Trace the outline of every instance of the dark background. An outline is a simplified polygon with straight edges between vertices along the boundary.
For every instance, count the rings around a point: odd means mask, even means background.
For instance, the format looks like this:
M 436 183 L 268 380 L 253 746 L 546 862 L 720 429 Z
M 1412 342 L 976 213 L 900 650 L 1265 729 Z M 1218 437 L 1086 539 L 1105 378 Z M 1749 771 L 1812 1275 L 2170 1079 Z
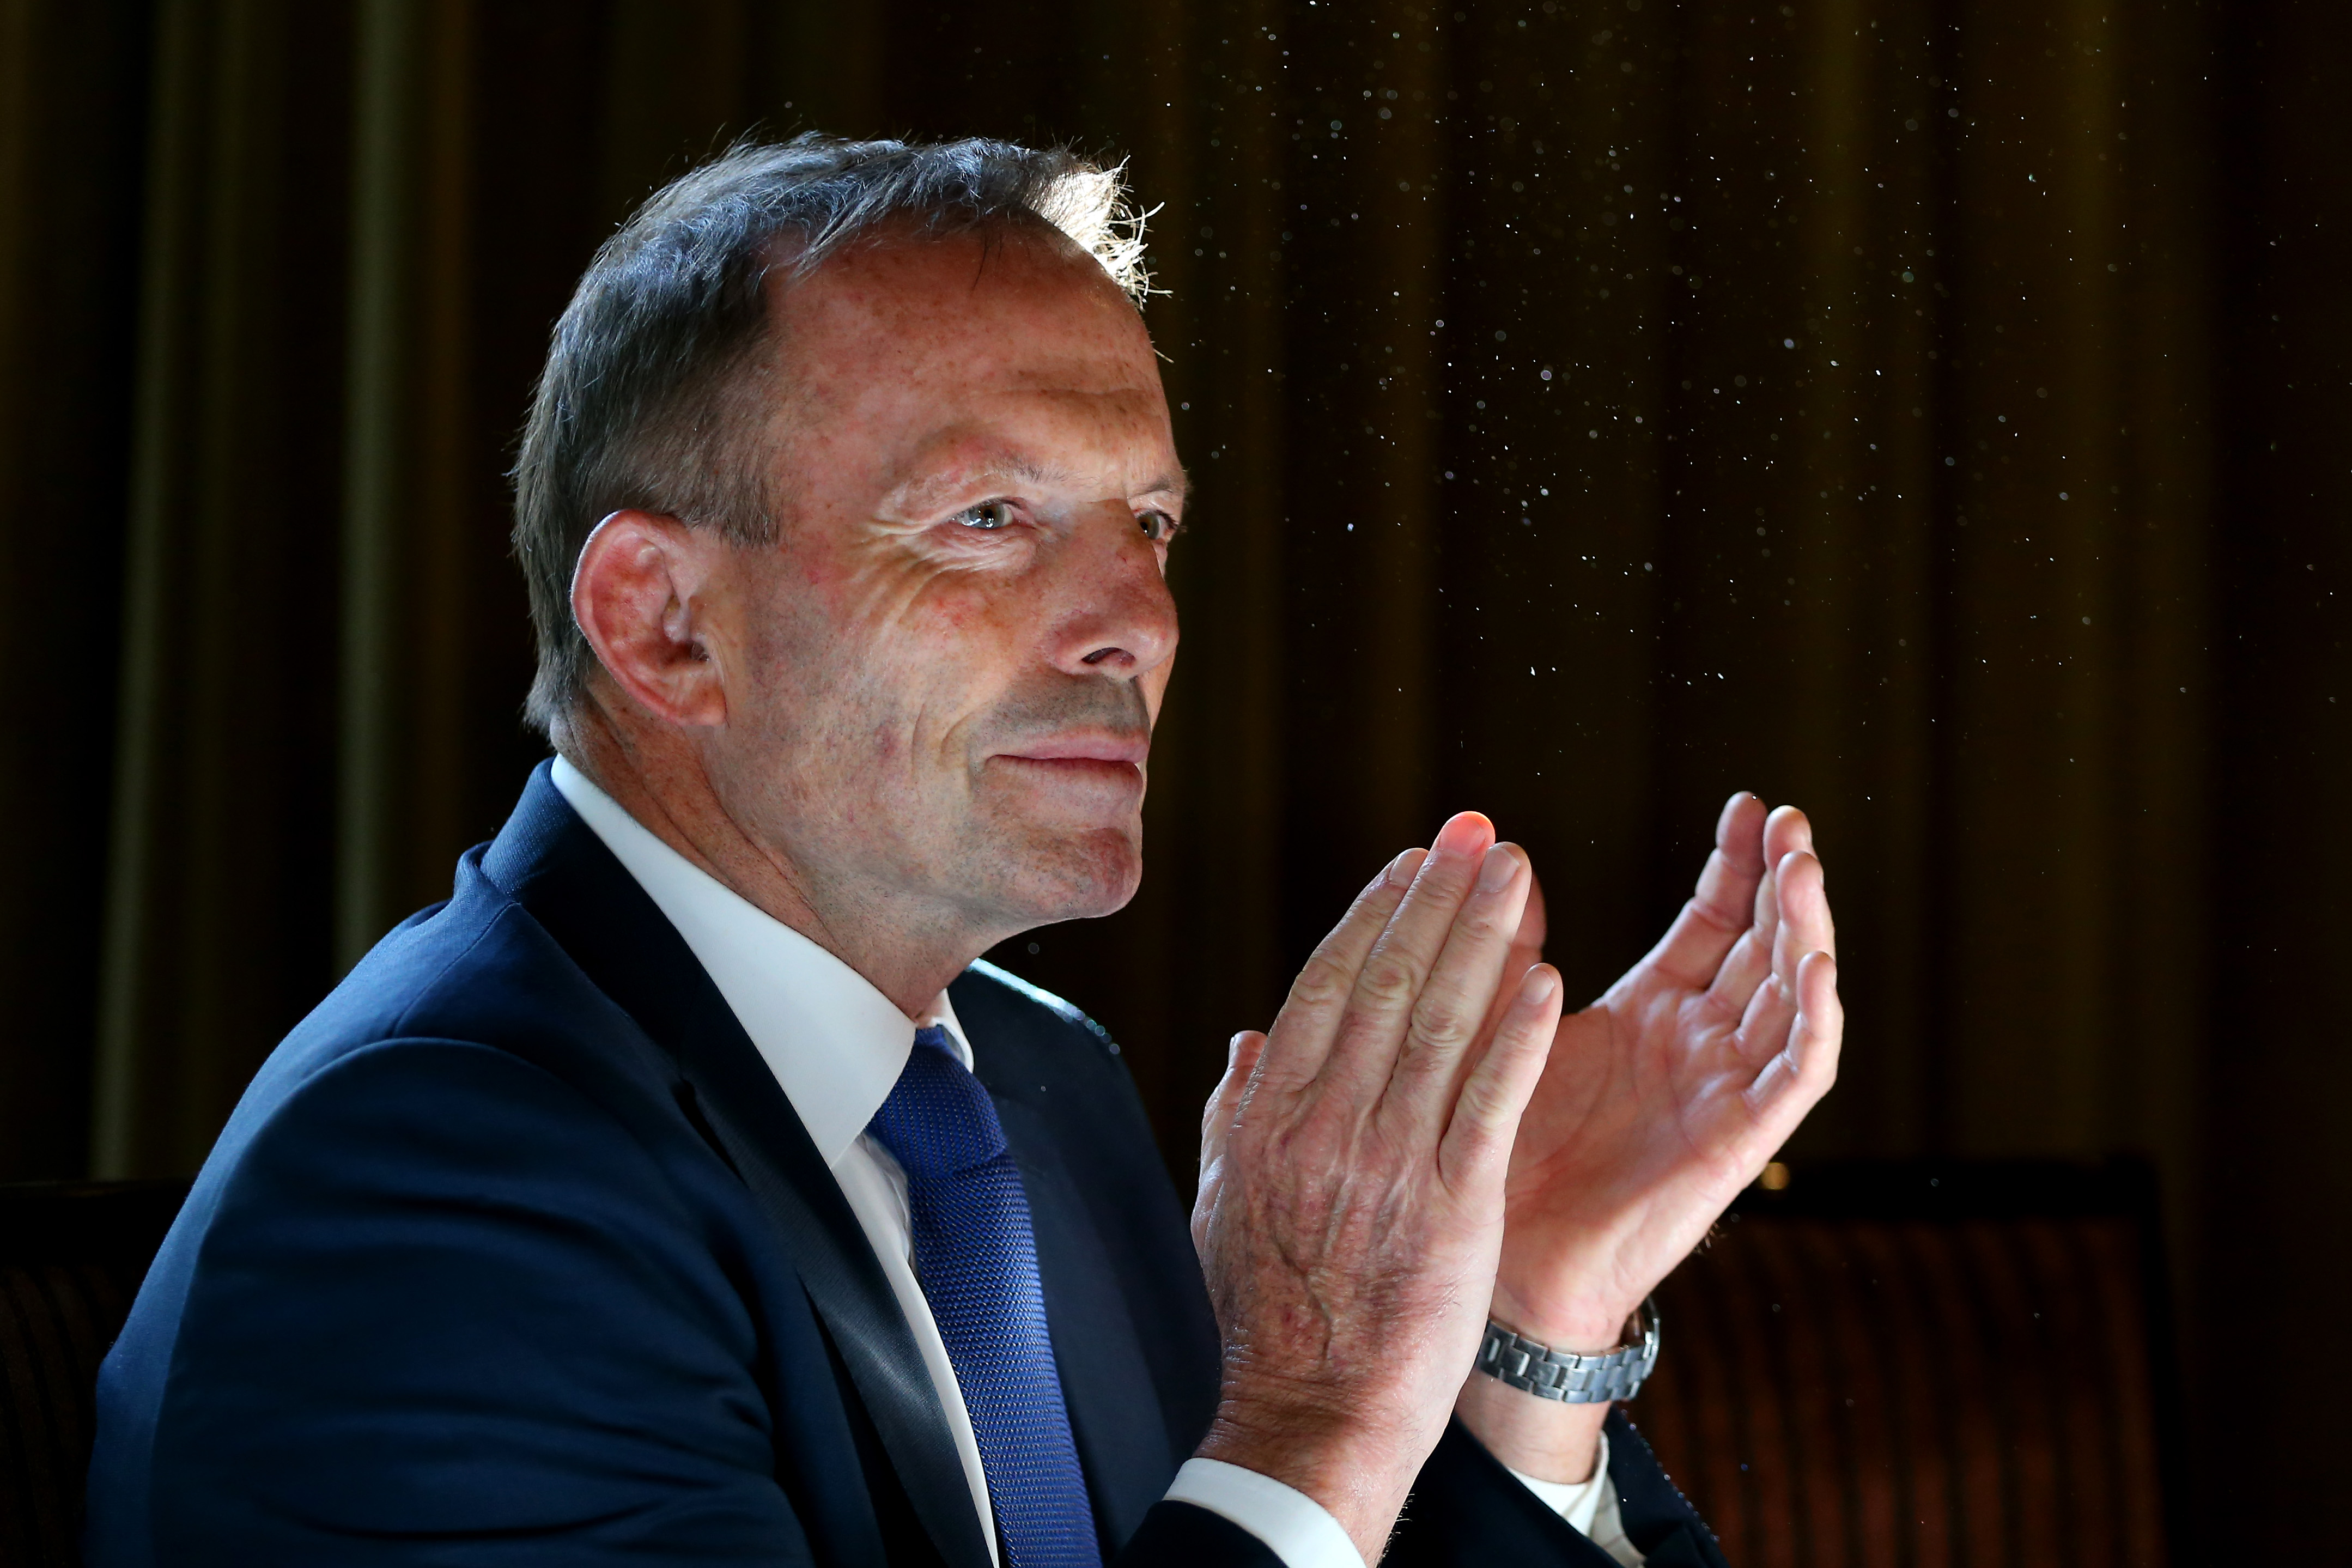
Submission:
M 1063 137 L 1121 156 L 1153 216 L 1156 333 L 1199 499 L 1175 567 L 1188 641 L 1155 752 L 1146 890 L 1116 920 L 1041 932 L 999 956 L 1097 1013 L 1124 1041 L 1180 1166 L 1231 1029 L 1265 1021 L 1298 957 L 1377 864 L 1457 806 L 1483 807 L 1536 854 L 1571 986 L 1592 993 L 1643 949 L 1687 889 L 1721 797 L 1741 786 L 1812 811 L 1842 921 L 1848 1065 L 1796 1154 L 2150 1156 L 2161 1173 L 2186 1342 L 2198 1528 L 2231 1560 L 2344 1561 L 2328 1498 L 2352 1465 L 2343 1217 L 2352 1185 L 2347 605 L 2352 12 L 2337 0 L 1810 0 L 1779 3 L 823 5 L 730 0 L 0 0 L 0 544 L 8 566 L 0 730 L 0 1175 L 189 1172 L 263 1053 L 394 918 L 445 891 L 453 855 L 496 828 L 540 749 L 517 721 L 530 657 L 501 479 L 549 325 L 593 247 L 650 187 L 746 128 Z

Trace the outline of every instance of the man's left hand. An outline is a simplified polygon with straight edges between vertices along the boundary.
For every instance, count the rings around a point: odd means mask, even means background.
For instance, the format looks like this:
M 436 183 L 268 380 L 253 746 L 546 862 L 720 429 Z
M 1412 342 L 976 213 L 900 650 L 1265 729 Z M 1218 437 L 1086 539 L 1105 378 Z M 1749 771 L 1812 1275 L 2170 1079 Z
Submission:
M 1544 1074 L 1517 1133 L 1507 1185 L 1507 1226 L 1491 1312 L 1524 1336 L 1570 1351 L 1600 1351 L 1618 1344 L 1633 1310 L 1703 1237 L 1741 1188 L 1755 1177 L 1833 1079 L 1843 1020 L 1836 992 L 1833 930 L 1808 822 L 1791 806 L 1768 814 L 1759 799 L 1742 793 L 1727 804 L 1696 890 L 1660 943 L 1592 1005 L 1560 1021 Z M 1472 1372 L 1457 1401 L 1457 1413 L 1493 1454 L 1514 1469 L 1547 1481 L 1579 1482 L 1591 1475 L 1604 1405 L 1569 1405 L 1533 1397 Z M 1540 960 L 1544 921 L 1540 892 L 1531 896 L 1507 967 L 1507 979 Z
M 1610 1347 L 1643 1298 L 1700 1241 L 1740 1189 L 1753 1180 L 1833 1080 L 1843 1018 L 1836 991 L 1833 928 L 1807 818 L 1790 805 L 1770 812 L 1746 793 L 1727 803 L 1696 891 L 1660 943 L 1592 1005 L 1561 1020 L 1543 1078 L 1518 1131 L 1508 1177 L 1506 1237 L 1492 1312 L 1526 1337 L 1580 1351 Z

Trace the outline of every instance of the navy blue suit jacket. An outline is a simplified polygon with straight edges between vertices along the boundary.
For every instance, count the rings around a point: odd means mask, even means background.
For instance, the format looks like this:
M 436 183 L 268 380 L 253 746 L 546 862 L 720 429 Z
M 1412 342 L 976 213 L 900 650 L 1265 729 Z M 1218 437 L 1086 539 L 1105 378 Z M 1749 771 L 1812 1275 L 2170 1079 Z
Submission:
M 210 1156 L 102 1372 L 87 1537 L 92 1568 L 200 1564 L 932 1564 L 985 1568 L 990 1559 L 936 1394 L 866 1240 L 781 1089 L 682 940 L 541 771 L 499 838 L 463 858 L 452 899 L 395 929 L 269 1058 Z M 1106 1557 L 1124 1567 L 1276 1563 L 1255 1538 L 1206 1511 L 1158 1500 L 1213 1415 L 1219 1346 L 1182 1215 L 1116 1045 L 1069 1005 L 981 964 L 950 992 L 1028 1190 L 1056 1355 Z M 1391 1562 L 1606 1563 L 1457 1427 L 1425 1469 Z M 1719 1563 L 1711 1541 L 1621 1421 L 1613 1464 L 1635 1540 L 1661 1564 Z

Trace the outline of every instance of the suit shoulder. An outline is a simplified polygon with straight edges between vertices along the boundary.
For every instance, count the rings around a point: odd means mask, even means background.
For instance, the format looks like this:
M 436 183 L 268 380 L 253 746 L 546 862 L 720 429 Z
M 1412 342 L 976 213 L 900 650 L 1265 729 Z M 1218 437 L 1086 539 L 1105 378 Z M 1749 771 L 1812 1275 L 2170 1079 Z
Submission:
M 284 1042 L 278 1054 L 317 1064 L 369 1044 L 414 1037 L 467 1041 L 542 1056 L 554 1039 L 607 1031 L 621 1021 L 617 1010 L 527 910 L 467 868 L 456 899 L 398 926 L 371 951 Z
M 518 1089 L 540 1076 L 561 1081 L 642 1138 L 661 1136 L 643 1125 L 669 1108 L 669 1092 L 655 1051 L 631 1019 L 598 990 L 525 910 L 482 886 L 461 887 L 458 899 L 389 934 L 274 1050 L 246 1089 L 206 1163 L 206 1177 L 226 1174 L 262 1130 L 287 1118 L 306 1125 L 350 1077 L 385 1084 L 414 1080 L 421 1092 L 455 1069 L 490 1104 L 492 1081 Z M 521 1073 L 487 1072 L 464 1047 L 509 1059 Z
M 1105 1028 L 1068 1001 L 983 960 L 973 963 L 949 988 L 959 1018 L 967 1018 L 974 1029 L 1024 1027 L 1033 1033 L 1063 1037 L 1111 1058 L 1120 1057 L 1120 1047 Z

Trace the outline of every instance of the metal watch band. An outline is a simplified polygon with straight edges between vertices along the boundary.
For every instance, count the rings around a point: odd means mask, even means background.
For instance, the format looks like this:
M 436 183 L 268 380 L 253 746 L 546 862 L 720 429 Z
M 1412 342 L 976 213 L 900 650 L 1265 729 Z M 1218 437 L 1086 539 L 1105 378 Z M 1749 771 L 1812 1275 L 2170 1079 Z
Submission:
M 1654 1296 L 1636 1313 L 1639 1341 L 1591 1354 L 1554 1348 L 1525 1338 L 1490 1319 L 1476 1358 L 1476 1370 L 1530 1394 L 1570 1404 L 1608 1403 L 1633 1398 L 1654 1367 L 1659 1351 L 1659 1317 Z

